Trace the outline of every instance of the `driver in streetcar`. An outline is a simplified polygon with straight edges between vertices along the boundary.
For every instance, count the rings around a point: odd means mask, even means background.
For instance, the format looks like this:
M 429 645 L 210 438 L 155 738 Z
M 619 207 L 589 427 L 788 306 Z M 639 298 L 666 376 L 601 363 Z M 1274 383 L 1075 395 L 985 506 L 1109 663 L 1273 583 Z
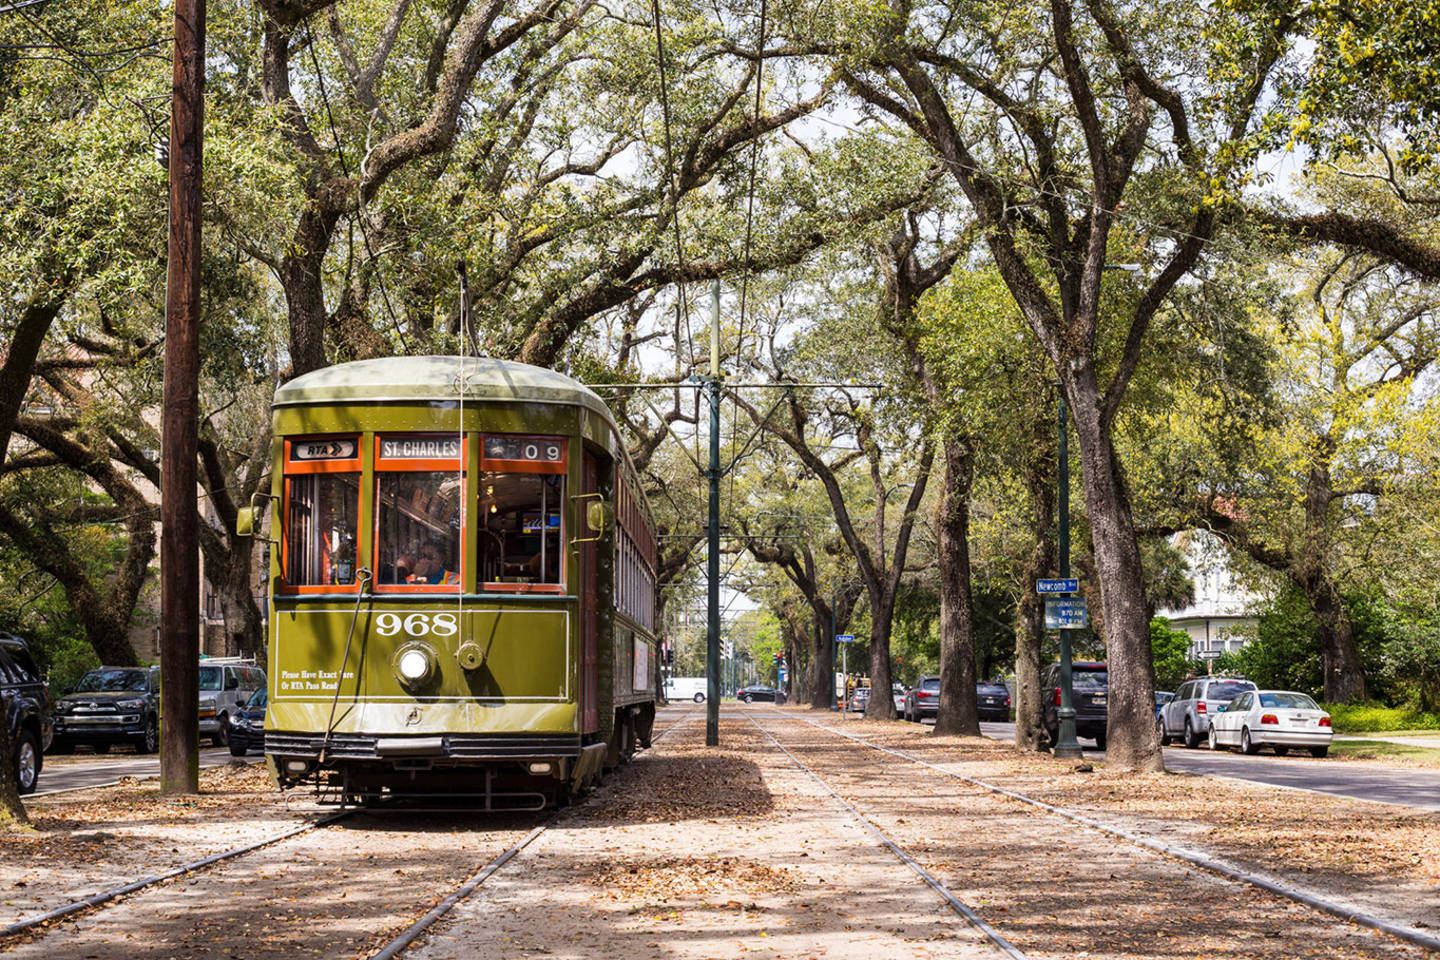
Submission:
M 445 567 L 443 546 L 437 541 L 432 540 L 426 542 L 419 552 L 414 574 L 409 577 L 408 582 L 414 584 L 441 584 L 450 585 L 459 583 L 458 574 Z

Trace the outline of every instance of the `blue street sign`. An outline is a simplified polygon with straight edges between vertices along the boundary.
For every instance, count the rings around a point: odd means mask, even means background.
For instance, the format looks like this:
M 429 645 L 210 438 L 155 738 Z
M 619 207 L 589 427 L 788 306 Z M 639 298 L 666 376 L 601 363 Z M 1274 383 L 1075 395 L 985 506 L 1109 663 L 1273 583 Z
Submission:
M 1050 629 L 1082 629 L 1088 625 L 1088 613 L 1085 598 L 1059 598 L 1045 600 L 1045 628 Z
M 854 643 L 856 638 L 852 635 L 836 635 L 835 640 L 838 643 Z
M 1064 579 L 1045 579 L 1037 580 L 1036 585 L 1037 592 L 1042 594 L 1061 593 L 1076 593 L 1079 589 L 1078 578 L 1066 578 Z

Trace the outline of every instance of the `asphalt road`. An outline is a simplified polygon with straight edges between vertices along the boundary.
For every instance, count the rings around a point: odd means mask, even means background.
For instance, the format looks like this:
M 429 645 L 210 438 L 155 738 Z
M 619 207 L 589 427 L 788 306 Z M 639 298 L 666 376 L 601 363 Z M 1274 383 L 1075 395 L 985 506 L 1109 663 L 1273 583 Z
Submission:
M 142 778 L 160 776 L 158 754 L 145 755 L 125 753 L 117 751 L 101 755 L 81 752 L 71 756 L 45 756 L 36 792 L 30 796 L 37 797 L 66 790 L 112 785 L 124 777 Z M 201 748 L 199 765 L 203 768 L 222 765 L 238 758 L 232 757 L 227 747 L 217 748 Z M 263 762 L 263 754 L 253 751 L 245 758 L 249 762 Z
M 1228 752 L 1211 752 L 1207 747 L 1193 750 L 1180 746 L 1164 747 L 1166 769 L 1228 777 L 1258 783 L 1309 790 L 1367 800 L 1397 804 L 1429 810 L 1440 810 L 1440 773 L 1396 768 L 1379 770 L 1373 766 L 1310 758 L 1280 758 L 1267 753 L 1251 756 Z M 982 732 L 995 739 L 1012 740 L 1014 733 L 1014 723 L 981 722 Z M 1103 753 L 1094 750 L 1094 741 L 1081 738 L 1079 743 L 1087 756 L 1104 757 Z

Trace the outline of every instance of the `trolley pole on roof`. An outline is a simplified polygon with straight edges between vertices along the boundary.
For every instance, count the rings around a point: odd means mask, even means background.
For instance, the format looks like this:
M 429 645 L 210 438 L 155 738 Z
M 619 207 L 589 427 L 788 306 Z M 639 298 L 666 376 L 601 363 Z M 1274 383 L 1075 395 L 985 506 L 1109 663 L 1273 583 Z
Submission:
M 709 490 L 708 531 L 708 571 L 707 677 L 708 681 L 706 736 L 706 746 L 719 746 L 718 728 L 721 688 L 719 584 L 720 572 L 719 541 L 719 504 L 720 462 L 719 451 L 720 395 L 719 332 L 720 292 L 718 279 L 712 286 L 711 350 L 710 373 L 707 385 L 709 404 L 709 465 L 707 473 Z
M 198 329 L 200 320 L 201 204 L 203 89 L 205 58 L 205 0 L 176 0 L 174 8 L 173 85 L 169 159 L 169 240 L 163 397 L 161 477 L 161 723 L 161 793 L 170 795 L 198 793 L 198 702 L 199 600 L 197 508 Z

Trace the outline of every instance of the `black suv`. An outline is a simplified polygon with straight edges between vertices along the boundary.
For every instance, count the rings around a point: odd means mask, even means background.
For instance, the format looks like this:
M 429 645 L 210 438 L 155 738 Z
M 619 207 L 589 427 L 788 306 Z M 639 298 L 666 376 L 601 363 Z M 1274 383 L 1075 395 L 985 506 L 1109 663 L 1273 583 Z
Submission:
M 0 633 L 0 707 L 8 727 L 12 755 L 10 759 L 20 794 L 31 794 L 36 788 L 43 761 L 43 752 L 49 745 L 52 734 L 49 693 L 26 643 L 20 638 L 7 633 Z
M 1098 750 L 1105 751 L 1108 720 L 1108 665 L 1102 662 L 1073 662 L 1072 667 L 1072 700 L 1075 711 L 1076 736 L 1094 738 Z M 1058 711 L 1060 704 L 1060 664 L 1056 663 L 1047 667 L 1040 686 L 1045 705 L 1043 722 L 1052 745 L 1058 742 Z
M 56 701 L 54 724 L 54 753 L 71 753 L 78 744 L 89 744 L 99 753 L 105 753 L 114 743 L 133 743 L 138 753 L 153 753 L 158 747 L 159 734 L 160 672 L 158 667 L 101 667 L 84 675 L 74 689 Z

